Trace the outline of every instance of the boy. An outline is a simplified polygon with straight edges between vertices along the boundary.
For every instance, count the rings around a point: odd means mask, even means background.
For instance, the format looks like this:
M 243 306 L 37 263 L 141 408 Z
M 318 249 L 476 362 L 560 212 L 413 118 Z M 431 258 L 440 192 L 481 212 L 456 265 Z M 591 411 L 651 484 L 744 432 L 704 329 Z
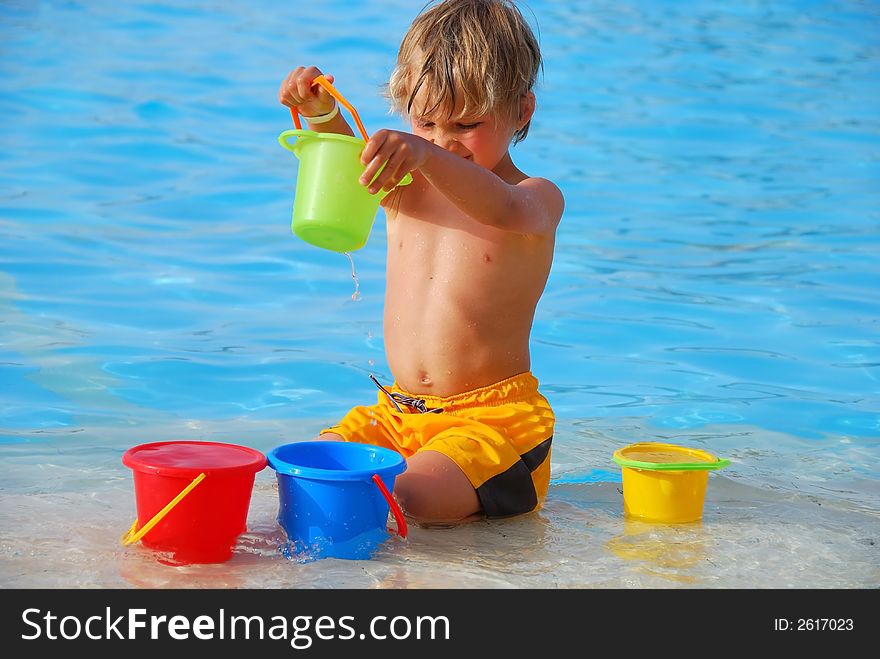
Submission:
M 542 59 L 533 33 L 512 0 L 446 0 L 423 9 L 404 37 L 388 88 L 391 104 L 411 122 L 412 133 L 390 130 L 375 131 L 360 156 L 366 168 L 361 181 L 372 192 L 394 190 L 382 201 L 387 217 L 387 288 L 383 320 L 386 357 L 396 382 L 389 388 L 372 379 L 379 388 L 377 405 L 353 407 L 338 425 L 322 430 L 319 438 L 369 443 L 395 449 L 407 459 L 407 470 L 396 479 L 394 493 L 407 515 L 422 523 L 456 522 L 481 516 L 496 518 L 527 513 L 540 507 L 548 488 L 554 415 L 530 371 L 529 337 L 535 309 L 551 270 L 555 233 L 565 205 L 561 192 L 551 181 L 526 175 L 510 160 L 509 145 L 525 138 L 536 105 L 533 89 Z M 281 103 L 298 109 L 312 130 L 354 134 L 325 90 L 311 83 L 321 73 L 316 67 L 300 67 L 289 74 L 278 92 Z M 408 171 L 415 179 L 410 185 L 394 188 Z

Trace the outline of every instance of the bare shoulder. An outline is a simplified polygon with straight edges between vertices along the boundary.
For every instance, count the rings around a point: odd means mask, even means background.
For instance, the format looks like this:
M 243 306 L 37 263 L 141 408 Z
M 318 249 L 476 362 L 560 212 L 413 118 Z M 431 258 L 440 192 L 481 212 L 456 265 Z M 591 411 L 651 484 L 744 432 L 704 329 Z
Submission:
M 555 230 L 561 219 L 564 209 L 564 197 L 559 187 L 553 182 L 548 179 L 540 177 L 525 177 L 514 185 L 537 226 L 542 232 Z
M 559 206 L 560 214 L 564 208 L 564 198 L 561 190 L 555 183 L 548 179 L 540 177 L 526 177 L 516 185 L 535 192 L 534 193 L 540 196 L 546 201 Z

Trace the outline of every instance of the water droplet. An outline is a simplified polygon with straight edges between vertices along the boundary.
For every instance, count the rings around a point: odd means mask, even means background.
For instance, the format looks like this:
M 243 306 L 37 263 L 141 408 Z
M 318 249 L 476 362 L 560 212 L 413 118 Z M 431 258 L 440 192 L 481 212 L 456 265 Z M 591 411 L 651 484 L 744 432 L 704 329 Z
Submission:
M 359 281 L 357 276 L 353 259 L 352 255 L 348 252 L 344 252 L 345 256 L 347 257 L 350 262 L 351 266 L 351 275 L 355 285 L 355 290 L 351 297 L 352 301 L 357 301 L 361 299 L 359 291 Z

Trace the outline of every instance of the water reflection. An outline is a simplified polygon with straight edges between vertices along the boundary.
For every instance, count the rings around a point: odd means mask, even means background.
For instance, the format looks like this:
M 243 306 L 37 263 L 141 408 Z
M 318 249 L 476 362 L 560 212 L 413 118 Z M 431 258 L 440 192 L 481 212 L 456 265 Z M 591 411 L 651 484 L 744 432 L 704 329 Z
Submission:
M 606 542 L 605 547 L 618 557 L 633 564 L 637 571 L 651 576 L 664 578 L 674 582 L 695 585 L 703 582 L 702 568 L 709 559 L 709 550 L 712 545 L 700 520 L 685 524 L 658 524 L 623 518 L 623 531 Z

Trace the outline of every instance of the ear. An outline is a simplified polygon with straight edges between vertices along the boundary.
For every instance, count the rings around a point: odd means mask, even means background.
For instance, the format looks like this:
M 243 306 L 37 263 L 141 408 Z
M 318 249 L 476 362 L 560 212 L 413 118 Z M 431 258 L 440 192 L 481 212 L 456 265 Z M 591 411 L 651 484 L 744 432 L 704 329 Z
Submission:
M 521 130 L 531 119 L 536 109 L 536 98 L 534 92 L 530 91 L 521 97 L 520 102 L 519 115 L 517 125 L 517 130 Z

